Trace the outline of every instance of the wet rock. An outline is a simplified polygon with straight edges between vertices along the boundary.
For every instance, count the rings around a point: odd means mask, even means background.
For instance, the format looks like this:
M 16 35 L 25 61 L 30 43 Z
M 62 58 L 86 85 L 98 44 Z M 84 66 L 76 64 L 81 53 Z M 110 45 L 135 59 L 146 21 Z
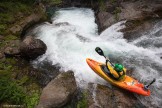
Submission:
M 35 78 L 39 84 L 40 85 L 43 87 L 45 87 L 50 81 L 56 77 L 58 77 L 56 76 L 60 73 L 59 70 L 61 68 L 56 65 L 52 65 L 52 63 L 48 61 L 43 61 L 45 62 L 42 62 L 37 65 L 37 69 L 33 68 L 35 69 L 31 69 L 28 75 Z
M 56 23 L 55 26 L 66 26 L 70 24 L 67 22 L 63 22 L 61 23 Z
M 128 1 L 118 1 L 118 3 L 111 3 L 110 1 L 106 1 L 105 4 L 105 8 L 104 10 L 100 10 L 97 15 L 98 22 L 100 30 L 101 31 L 102 31 L 113 24 L 119 21 L 124 20 L 141 20 L 148 20 L 156 18 L 160 18 L 162 14 L 161 13 L 162 7 L 162 3 L 161 3 L 154 1 L 149 1 L 145 0 L 141 1 L 140 0 L 136 1 L 131 1 L 132 0 Z
M 105 29 L 109 26 L 116 22 L 116 21 L 112 14 L 107 12 L 99 12 L 97 15 L 98 22 L 97 20 L 99 27 L 99 31 L 103 31 Z
M 148 20 L 130 20 L 125 23 L 126 28 L 125 28 L 121 30 L 124 34 L 124 38 L 130 41 L 135 39 L 141 36 L 142 36 L 143 33 L 149 31 L 154 25 L 158 20 L 156 19 L 150 19 Z
M 77 87 L 76 83 L 75 78 L 72 71 L 67 72 L 63 73 L 62 73 L 59 75 L 54 79 L 43 89 L 40 99 L 39 103 L 37 107 L 38 108 L 59 108 L 57 107 L 61 108 L 62 107 L 69 102 L 74 95 L 77 89 Z
M 109 106 L 109 108 L 131 108 L 131 107 L 135 108 L 140 107 L 144 107 L 144 108 L 146 107 L 139 102 L 138 101 L 133 94 L 134 93 L 131 93 L 127 91 L 114 87 L 110 88 L 106 86 L 98 84 L 90 84 L 89 87 L 89 99 L 88 97 L 89 108 L 107 108 L 105 107 Z M 91 93 L 92 92 L 94 93 Z
M 38 39 L 34 39 L 32 36 L 28 36 L 21 42 L 20 47 L 21 55 L 26 58 L 29 59 L 35 59 L 39 56 L 45 53 L 47 48 L 47 47 L 44 42 Z

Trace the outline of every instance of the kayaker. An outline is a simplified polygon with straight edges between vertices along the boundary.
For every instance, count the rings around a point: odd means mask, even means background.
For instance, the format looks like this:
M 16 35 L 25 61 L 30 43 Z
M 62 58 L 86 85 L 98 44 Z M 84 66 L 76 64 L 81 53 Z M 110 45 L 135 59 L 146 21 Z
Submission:
M 124 66 L 121 64 L 115 64 L 114 67 L 114 69 L 118 75 L 118 76 L 115 75 L 113 76 L 117 78 L 117 80 L 120 80 L 124 78 L 126 73 L 126 70 L 124 70 Z
M 107 69 L 110 70 L 110 69 L 113 71 L 109 71 L 110 73 L 108 74 L 111 74 L 111 77 L 116 80 L 121 80 L 125 77 L 126 73 L 126 69 L 123 68 L 125 67 L 121 64 L 116 63 L 115 65 L 112 63 L 111 62 L 106 56 L 106 61 Z M 108 62 L 111 64 L 111 67 L 109 67 Z M 113 67 L 113 68 L 112 69 L 112 67 Z
M 112 79 L 117 80 L 121 80 L 125 77 L 126 71 L 126 70 L 122 64 L 115 64 L 115 65 L 110 61 L 108 57 L 106 57 L 101 49 L 102 48 L 96 47 L 95 49 L 98 54 L 105 57 L 106 61 L 106 65 L 103 69 Z M 108 64 L 109 62 L 110 64 L 111 65 Z

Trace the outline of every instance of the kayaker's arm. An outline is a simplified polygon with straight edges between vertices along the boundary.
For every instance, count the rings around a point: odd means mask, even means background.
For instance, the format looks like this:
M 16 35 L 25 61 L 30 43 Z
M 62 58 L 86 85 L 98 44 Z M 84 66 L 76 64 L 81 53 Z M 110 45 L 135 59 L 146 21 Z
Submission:
M 113 62 L 112 64 L 109 58 L 108 57 L 104 57 L 106 58 L 106 66 L 108 66 L 107 62 L 108 63 L 109 62 L 113 68 L 114 66 Z
M 96 46 L 95 50 L 98 54 L 104 57 L 105 57 L 106 61 L 106 66 L 109 66 L 107 64 L 108 62 L 114 67 L 113 63 L 110 62 L 109 58 L 105 56 L 101 48 L 97 47 Z

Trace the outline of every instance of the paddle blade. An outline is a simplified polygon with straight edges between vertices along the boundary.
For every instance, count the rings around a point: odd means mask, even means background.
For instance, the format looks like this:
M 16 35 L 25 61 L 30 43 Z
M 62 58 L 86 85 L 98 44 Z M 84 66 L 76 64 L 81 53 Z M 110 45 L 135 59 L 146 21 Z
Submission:
M 104 54 L 101 48 L 97 47 L 96 46 L 95 50 L 99 55 L 104 56 Z

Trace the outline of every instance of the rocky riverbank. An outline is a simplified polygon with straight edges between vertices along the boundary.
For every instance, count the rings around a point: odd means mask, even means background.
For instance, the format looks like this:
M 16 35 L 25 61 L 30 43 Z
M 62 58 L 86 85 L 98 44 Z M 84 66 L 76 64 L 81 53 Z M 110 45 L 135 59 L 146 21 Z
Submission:
M 2 0 L 0 3 L 0 107 L 2 107 L 5 105 L 14 105 L 18 104 L 19 105 L 26 106 L 29 108 L 33 108 L 38 102 L 39 97 L 41 92 L 41 88 L 39 84 L 37 82 L 34 77 L 31 77 L 31 73 L 36 73 L 37 70 L 33 68 L 30 64 L 26 59 L 27 56 L 24 57 L 23 51 L 26 54 L 30 50 L 38 52 L 39 51 L 33 50 L 33 47 L 29 46 L 33 44 L 35 49 L 36 49 L 40 46 L 36 47 L 35 46 L 40 45 L 38 40 L 33 39 L 32 43 L 29 38 L 28 41 L 22 41 L 21 34 L 23 34 L 24 30 L 31 26 L 32 26 L 47 19 L 47 17 L 45 11 L 45 7 L 41 4 L 35 4 L 35 3 L 31 1 L 15 0 L 7 0 L 9 1 Z M 43 54 L 45 51 L 46 47 L 45 45 L 44 50 Z M 27 52 L 26 52 L 21 50 L 26 50 Z
M 36 104 L 38 108 L 43 107 L 47 108 L 58 107 L 71 107 L 71 106 L 79 108 L 103 108 L 109 106 L 110 108 L 119 107 L 125 108 L 132 107 L 144 107 L 132 94 L 122 90 L 115 87 L 109 88 L 109 87 L 97 84 L 89 84 L 89 87 L 87 89 L 81 90 L 77 87 L 74 76 L 72 72 L 60 73 L 56 67 L 49 66 L 50 64 L 46 65 L 55 72 L 51 76 L 47 76 L 45 70 L 34 69 L 29 62 L 30 61 L 45 53 L 47 47 L 41 40 L 35 39 L 31 36 L 24 37 L 31 28 L 37 24 L 43 21 L 47 20 L 46 9 L 48 9 L 52 6 L 56 8 L 76 6 L 77 7 L 85 7 L 92 8 L 95 12 L 96 18 L 96 22 L 99 26 L 99 31 L 100 33 L 108 27 L 117 22 L 123 20 L 127 20 L 126 24 L 126 28 L 122 30 L 124 32 L 124 36 L 129 42 L 133 38 L 140 36 L 140 34 L 150 29 L 154 23 L 162 18 L 162 2 L 159 0 L 110 0 L 109 1 L 105 0 L 78 0 L 47 0 L 49 1 L 42 0 L 35 2 L 29 3 L 19 1 L 13 2 L 13 0 L 6 2 L 3 0 L 0 4 L 0 9 L 1 15 L 0 24 L 0 77 L 1 75 L 0 84 L 0 97 L 1 95 L 0 102 L 1 106 L 8 104 L 24 104 L 28 106 L 28 108 L 33 108 Z M 17 5 L 14 9 L 11 8 Z M 40 99 L 38 104 L 39 97 Z

